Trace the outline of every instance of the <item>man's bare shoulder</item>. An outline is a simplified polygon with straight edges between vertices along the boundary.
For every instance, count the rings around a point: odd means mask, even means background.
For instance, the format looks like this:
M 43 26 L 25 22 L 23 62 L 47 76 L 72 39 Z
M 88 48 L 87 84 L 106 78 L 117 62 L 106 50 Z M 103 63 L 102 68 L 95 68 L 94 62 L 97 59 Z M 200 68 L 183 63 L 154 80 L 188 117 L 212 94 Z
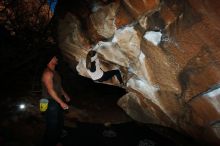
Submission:
M 42 78 L 42 80 L 49 79 L 51 79 L 52 78 L 54 74 L 52 70 L 51 72 L 51 70 L 46 68 L 43 73 Z

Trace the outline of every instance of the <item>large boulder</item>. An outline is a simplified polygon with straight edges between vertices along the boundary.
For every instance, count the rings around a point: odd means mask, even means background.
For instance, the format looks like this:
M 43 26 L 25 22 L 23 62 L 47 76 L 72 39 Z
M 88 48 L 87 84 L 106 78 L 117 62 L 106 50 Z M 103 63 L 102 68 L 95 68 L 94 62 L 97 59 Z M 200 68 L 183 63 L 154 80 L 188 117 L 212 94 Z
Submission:
M 68 61 L 72 68 L 77 70 L 80 75 L 88 77 L 85 65 L 86 55 L 91 48 L 97 50 L 103 70 L 119 69 L 127 86 L 124 86 L 128 93 L 118 100 L 118 104 L 129 116 L 136 120 L 141 122 L 158 124 L 170 127 L 189 134 L 196 138 L 205 140 L 217 145 L 220 140 L 218 125 L 220 117 L 219 112 L 219 94 L 218 89 L 220 65 L 219 64 L 219 50 L 220 26 L 219 11 L 217 7 L 220 3 L 216 1 L 203 1 L 187 0 L 189 1 L 165 0 L 161 1 L 157 0 L 143 0 L 138 1 L 124 0 L 116 0 L 107 2 L 99 1 L 99 7 L 88 7 L 88 17 L 84 17 L 72 12 L 66 12 L 64 17 L 60 18 L 58 33 L 59 37 L 59 44 L 64 56 Z M 103 83 L 118 86 L 118 82 L 113 79 Z M 96 3 L 98 1 L 90 1 Z M 213 91 L 216 94 L 212 95 Z

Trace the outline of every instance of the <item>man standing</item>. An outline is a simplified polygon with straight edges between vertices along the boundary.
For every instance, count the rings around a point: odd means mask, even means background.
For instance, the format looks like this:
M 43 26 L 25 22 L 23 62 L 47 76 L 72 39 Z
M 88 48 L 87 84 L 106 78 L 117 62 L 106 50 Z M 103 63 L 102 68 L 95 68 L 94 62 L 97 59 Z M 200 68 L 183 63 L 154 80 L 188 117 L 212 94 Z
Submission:
M 56 72 L 55 68 L 58 63 L 58 59 L 55 55 L 53 57 L 47 65 L 47 66 L 44 70 L 42 77 L 42 81 L 43 89 L 42 91 L 43 97 L 48 99 L 49 101 L 48 108 L 45 113 L 46 119 L 46 128 L 44 140 L 44 145 L 47 145 L 54 146 L 58 145 L 59 140 L 63 127 L 64 123 L 64 119 L 63 110 L 65 110 L 69 108 L 69 107 L 66 102 L 67 102 L 71 101 L 69 97 L 63 89 L 61 83 L 61 78 L 57 71 Z M 66 101 L 65 103 L 64 101 L 64 97 Z

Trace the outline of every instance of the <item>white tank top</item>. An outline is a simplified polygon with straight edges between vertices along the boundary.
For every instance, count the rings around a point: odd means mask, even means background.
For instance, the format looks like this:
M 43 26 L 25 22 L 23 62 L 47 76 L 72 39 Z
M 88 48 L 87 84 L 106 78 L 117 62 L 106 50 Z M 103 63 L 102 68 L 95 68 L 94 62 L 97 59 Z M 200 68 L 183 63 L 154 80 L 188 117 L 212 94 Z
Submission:
M 87 70 L 88 73 L 93 80 L 98 80 L 99 79 L 103 76 L 104 72 L 102 71 L 100 67 L 100 63 L 98 58 L 95 58 L 94 62 L 95 61 L 96 68 L 95 72 L 91 72 L 90 70 Z M 92 60 L 93 62 L 93 59 Z

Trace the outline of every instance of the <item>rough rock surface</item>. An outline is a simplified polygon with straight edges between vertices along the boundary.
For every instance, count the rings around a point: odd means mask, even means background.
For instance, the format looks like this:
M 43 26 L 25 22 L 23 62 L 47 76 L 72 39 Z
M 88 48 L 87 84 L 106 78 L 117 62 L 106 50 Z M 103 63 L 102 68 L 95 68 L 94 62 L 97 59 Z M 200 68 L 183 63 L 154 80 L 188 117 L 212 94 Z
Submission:
M 158 124 L 170 127 L 189 134 L 196 138 L 205 140 L 213 144 L 220 144 L 219 115 L 219 78 L 220 65 L 219 67 L 220 55 L 219 57 L 220 20 L 219 1 L 211 0 L 200 1 L 192 0 L 185 1 L 169 0 L 142 0 L 138 1 L 124 0 L 117 0 L 109 2 L 102 1 L 97 5 L 90 6 L 82 15 L 72 12 L 66 12 L 64 17 L 60 18 L 58 33 L 59 37 L 59 44 L 65 57 L 74 69 L 77 69 L 80 75 L 89 77 L 86 71 L 85 64 L 86 55 L 90 48 L 97 50 L 99 58 L 101 62 L 103 70 L 116 69 L 120 69 L 126 83 L 124 88 L 129 92 L 118 101 L 119 106 L 131 117 L 136 120 L 141 122 Z M 105 83 L 118 86 L 117 80 L 113 79 Z M 145 34 L 151 34 L 148 32 L 155 32 L 150 37 L 144 38 Z M 163 36 L 158 36 L 156 32 L 160 32 Z

